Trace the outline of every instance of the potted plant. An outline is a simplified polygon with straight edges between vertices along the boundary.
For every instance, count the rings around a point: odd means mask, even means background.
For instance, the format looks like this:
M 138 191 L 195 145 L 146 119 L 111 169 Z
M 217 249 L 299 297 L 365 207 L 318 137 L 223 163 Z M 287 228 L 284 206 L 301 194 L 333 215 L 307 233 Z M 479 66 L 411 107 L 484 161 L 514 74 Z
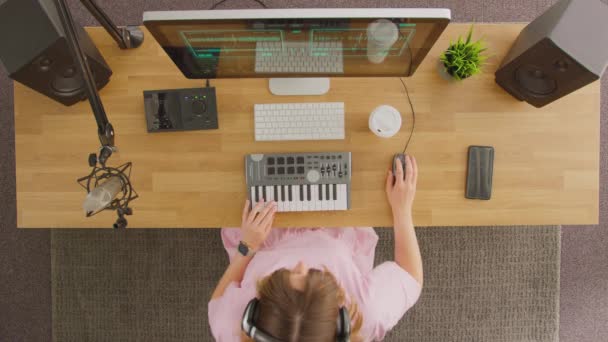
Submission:
M 456 42 L 452 42 L 446 51 L 440 56 L 439 65 L 440 74 L 448 79 L 462 80 L 481 72 L 481 67 L 488 57 L 482 53 L 486 50 L 481 39 L 474 42 L 471 41 L 473 30 L 472 25 L 465 40 L 460 36 Z

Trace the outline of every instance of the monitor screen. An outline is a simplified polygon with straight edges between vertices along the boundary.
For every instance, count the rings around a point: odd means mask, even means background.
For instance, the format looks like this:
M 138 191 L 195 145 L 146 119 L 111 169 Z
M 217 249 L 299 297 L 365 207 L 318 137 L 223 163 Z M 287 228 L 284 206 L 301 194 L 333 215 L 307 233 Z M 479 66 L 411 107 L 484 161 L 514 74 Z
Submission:
M 451 19 L 449 10 L 436 9 L 272 9 L 265 10 L 182 11 L 144 12 L 144 24 L 185 76 L 189 78 L 247 78 L 328 76 L 333 77 L 400 77 L 412 75 Z

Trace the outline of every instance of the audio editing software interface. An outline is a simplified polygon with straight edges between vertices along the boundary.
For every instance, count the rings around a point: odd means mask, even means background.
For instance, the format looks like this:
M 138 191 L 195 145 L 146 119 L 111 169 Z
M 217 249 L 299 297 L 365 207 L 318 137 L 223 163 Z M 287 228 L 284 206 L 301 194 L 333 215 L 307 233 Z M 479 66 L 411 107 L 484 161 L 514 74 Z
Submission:
M 347 21 L 296 23 L 254 23 L 251 28 L 246 29 L 186 30 L 180 31 L 180 36 L 192 59 L 201 70 L 214 73 L 221 71 L 224 77 L 228 77 L 232 74 L 239 77 L 249 74 L 258 76 L 265 73 L 342 74 L 347 71 L 351 74 L 364 73 L 358 68 L 371 64 L 389 64 L 395 59 L 410 58 L 406 55 L 408 44 L 416 31 L 416 24 L 401 23 L 396 24 L 384 19 L 377 25 L 377 30 L 370 32 L 367 27 L 352 27 Z M 368 36 L 373 35 L 373 40 Z
M 165 50 L 186 76 L 190 78 L 228 78 L 307 77 L 318 75 L 367 77 L 382 76 L 406 76 L 415 70 L 447 23 L 421 19 L 387 18 L 338 18 L 332 19 L 225 19 L 194 22 L 182 22 L 151 24 L 159 32 L 156 36 Z

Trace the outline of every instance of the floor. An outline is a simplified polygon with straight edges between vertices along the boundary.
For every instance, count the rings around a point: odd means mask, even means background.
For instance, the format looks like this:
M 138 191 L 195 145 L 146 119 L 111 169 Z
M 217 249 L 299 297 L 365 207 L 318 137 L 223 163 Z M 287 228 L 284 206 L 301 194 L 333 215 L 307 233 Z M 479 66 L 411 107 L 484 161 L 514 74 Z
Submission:
M 49 232 L 45 230 L 16 230 L 14 143 L 14 129 L 11 81 L 7 77 L 6 72 L 0 65 L 0 204 L 0 323 L 0 340 L 15 341 L 51 341 L 51 313 Z M 560 324 L 560 341 L 602 341 L 608 334 L 608 269 L 608 73 L 602 78 L 602 108 L 601 131 L 600 226 L 563 226 L 562 246 Z M 383 0 L 371 2 L 367 0 L 330 0 L 296 1 L 266 0 L 268 7 L 447 7 L 452 9 L 454 21 L 477 21 L 481 22 L 500 21 L 530 21 L 556 0 Z M 140 23 L 142 10 L 163 9 L 204 9 L 211 5 L 211 0 L 98 0 L 98 2 L 118 24 Z M 68 0 L 74 16 L 80 23 L 87 25 L 97 25 L 93 18 L 87 14 L 78 0 Z M 230 0 L 225 6 L 233 8 L 257 7 L 256 2 L 249 0 Z

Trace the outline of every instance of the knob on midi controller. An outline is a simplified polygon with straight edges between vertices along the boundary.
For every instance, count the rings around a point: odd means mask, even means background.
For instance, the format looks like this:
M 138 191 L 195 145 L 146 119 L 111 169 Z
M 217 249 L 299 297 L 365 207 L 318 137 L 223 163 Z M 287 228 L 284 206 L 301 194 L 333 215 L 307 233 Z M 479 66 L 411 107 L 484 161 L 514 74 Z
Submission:
M 320 172 L 315 169 L 310 169 L 307 173 L 306 177 L 309 182 L 313 183 L 317 183 L 321 177 Z M 323 168 L 322 169 L 323 171 Z

